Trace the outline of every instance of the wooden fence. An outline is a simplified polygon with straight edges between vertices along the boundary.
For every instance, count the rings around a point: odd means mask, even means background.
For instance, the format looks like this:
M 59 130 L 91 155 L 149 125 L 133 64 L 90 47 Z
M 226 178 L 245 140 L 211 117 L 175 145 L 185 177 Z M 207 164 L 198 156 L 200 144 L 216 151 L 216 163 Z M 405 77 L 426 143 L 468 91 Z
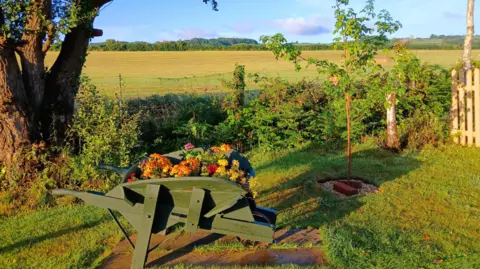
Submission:
M 480 69 L 475 69 L 474 71 L 470 70 L 457 72 L 456 70 L 452 71 L 452 107 L 451 112 L 452 134 L 455 138 L 455 142 L 464 145 L 476 145 L 476 147 L 480 147 Z

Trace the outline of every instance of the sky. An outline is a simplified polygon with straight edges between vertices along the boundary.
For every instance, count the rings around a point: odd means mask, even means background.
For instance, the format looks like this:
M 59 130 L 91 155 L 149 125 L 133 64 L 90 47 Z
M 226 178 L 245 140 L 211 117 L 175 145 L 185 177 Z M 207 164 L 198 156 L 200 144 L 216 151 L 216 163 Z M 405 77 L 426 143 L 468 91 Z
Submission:
M 282 32 L 290 42 L 328 43 L 333 40 L 334 15 L 332 7 L 336 0 L 219 0 L 218 12 L 213 11 L 210 5 L 204 4 L 202 0 L 115 0 L 100 10 L 100 14 L 95 23 L 95 27 L 103 30 L 103 37 L 94 38 L 93 42 L 100 42 L 109 39 L 124 41 L 144 41 L 151 42 L 171 40 L 184 40 L 193 38 L 242 37 L 258 40 L 261 35 L 271 35 Z M 394 19 L 400 21 L 403 26 L 393 37 L 428 37 L 432 34 L 463 35 L 466 31 L 466 18 L 467 0 L 376 0 L 375 5 L 377 11 L 384 9 L 388 10 Z M 364 5 L 366 0 L 351 0 L 352 7 L 359 11 Z M 474 22 L 478 26 L 478 19 Z

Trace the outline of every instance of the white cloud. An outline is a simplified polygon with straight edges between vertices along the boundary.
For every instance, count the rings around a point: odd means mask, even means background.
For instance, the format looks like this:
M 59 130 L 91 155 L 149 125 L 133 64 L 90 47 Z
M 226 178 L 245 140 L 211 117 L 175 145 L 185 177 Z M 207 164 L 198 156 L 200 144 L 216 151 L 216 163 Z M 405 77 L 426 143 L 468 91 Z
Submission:
M 281 27 L 286 31 L 291 34 L 300 35 L 318 35 L 328 33 L 330 33 L 330 30 L 324 26 L 327 20 L 319 16 L 315 16 L 310 18 L 306 19 L 302 17 L 282 19 L 274 20 L 273 23 Z

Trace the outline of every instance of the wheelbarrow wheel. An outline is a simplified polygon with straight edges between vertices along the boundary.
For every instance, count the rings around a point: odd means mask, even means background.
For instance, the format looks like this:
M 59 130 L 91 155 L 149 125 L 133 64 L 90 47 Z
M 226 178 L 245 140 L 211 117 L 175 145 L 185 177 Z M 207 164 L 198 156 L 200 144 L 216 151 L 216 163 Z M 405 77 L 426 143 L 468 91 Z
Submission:
M 266 223 L 271 224 L 269 218 L 262 213 L 258 211 L 253 211 L 253 216 L 255 221 L 262 222 Z M 253 247 L 258 246 L 262 243 L 261 242 L 245 239 L 243 239 L 237 236 L 236 238 L 243 246 L 248 247 Z

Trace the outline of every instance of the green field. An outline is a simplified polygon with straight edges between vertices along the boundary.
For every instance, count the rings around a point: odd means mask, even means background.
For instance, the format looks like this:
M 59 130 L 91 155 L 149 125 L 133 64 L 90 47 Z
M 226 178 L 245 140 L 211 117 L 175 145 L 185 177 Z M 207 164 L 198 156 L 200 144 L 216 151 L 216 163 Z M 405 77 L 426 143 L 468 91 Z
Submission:
M 318 77 L 316 71 L 312 68 L 296 73 L 292 64 L 282 60 L 277 61 L 271 52 L 259 51 L 189 51 L 185 52 L 89 52 L 84 73 L 92 79 L 99 89 L 110 95 L 117 91 L 119 83 L 118 75 L 121 74 L 126 82 L 125 97 L 143 97 L 155 94 L 163 94 L 171 92 L 220 92 L 224 90 L 219 79 L 229 78 L 234 68 L 235 63 L 245 64 L 247 73 L 258 72 L 273 76 L 277 75 L 292 80 L 297 80 L 303 77 Z M 419 50 L 414 53 L 424 61 L 448 67 L 453 65 L 462 56 L 462 51 L 446 50 Z M 304 56 L 340 61 L 340 51 L 306 51 Z M 58 53 L 50 51 L 47 55 L 47 65 L 51 65 Z M 388 67 L 392 65 L 387 55 L 381 54 L 379 61 Z M 473 51 L 473 59 L 480 59 L 480 50 Z M 258 88 L 250 81 L 247 88 L 252 89 Z

